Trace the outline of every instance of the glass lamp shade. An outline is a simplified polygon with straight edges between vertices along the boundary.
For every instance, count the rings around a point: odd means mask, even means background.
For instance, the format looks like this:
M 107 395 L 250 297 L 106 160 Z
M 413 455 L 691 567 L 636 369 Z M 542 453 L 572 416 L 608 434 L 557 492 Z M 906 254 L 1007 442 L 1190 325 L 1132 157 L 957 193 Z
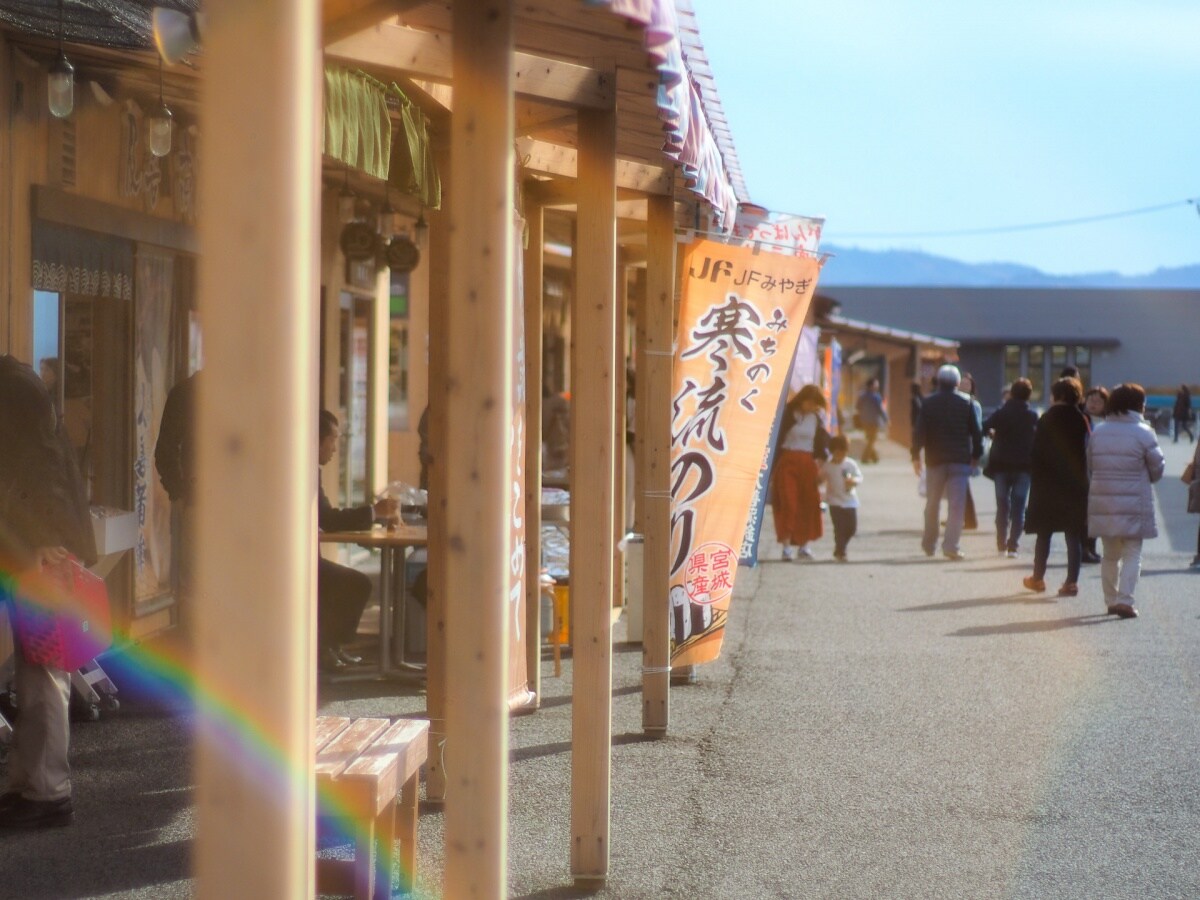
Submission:
M 61 51 L 49 70 L 47 85 L 49 110 L 56 118 L 66 118 L 72 113 L 74 102 L 74 68 L 65 55 Z
M 390 202 L 385 201 L 384 205 L 379 209 L 377 230 L 384 242 L 388 241 L 402 229 L 401 215 L 391 206 Z
M 164 157 L 170 153 L 172 145 L 173 121 L 173 114 L 165 104 L 161 104 L 148 119 L 148 134 L 149 148 L 152 154 L 157 157 Z

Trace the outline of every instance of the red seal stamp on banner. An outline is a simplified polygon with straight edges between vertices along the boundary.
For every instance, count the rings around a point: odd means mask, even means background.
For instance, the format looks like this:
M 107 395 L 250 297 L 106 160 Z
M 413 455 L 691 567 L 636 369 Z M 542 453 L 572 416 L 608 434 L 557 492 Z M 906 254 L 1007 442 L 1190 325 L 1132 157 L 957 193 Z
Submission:
M 689 555 L 684 576 L 684 585 L 690 600 L 698 604 L 712 604 L 731 596 L 738 558 L 736 551 L 728 545 L 718 542 L 709 542 L 700 546 Z

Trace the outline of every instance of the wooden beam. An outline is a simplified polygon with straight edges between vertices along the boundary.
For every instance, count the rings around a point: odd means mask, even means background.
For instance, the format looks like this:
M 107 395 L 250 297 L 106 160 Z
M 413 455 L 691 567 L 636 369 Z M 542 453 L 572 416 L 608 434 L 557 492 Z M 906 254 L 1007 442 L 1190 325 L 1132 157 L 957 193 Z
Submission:
M 513 0 L 458 0 L 454 7 L 454 70 L 455 106 L 451 124 L 451 170 L 447 194 L 450 220 L 449 337 L 447 396 L 449 474 L 446 515 L 448 545 L 446 638 L 447 648 L 446 770 L 450 775 L 445 810 L 445 897 L 500 898 L 506 896 L 508 737 L 509 572 L 512 387 L 514 138 L 512 24 Z
M 200 156 L 200 182 L 211 186 L 200 213 L 199 310 L 205 333 L 206 368 L 199 376 L 195 427 L 198 471 L 195 680 L 216 698 L 237 697 L 235 709 L 218 702 L 200 702 L 196 734 L 197 830 L 193 859 L 197 897 L 310 897 L 314 894 L 316 646 L 315 530 L 317 442 L 318 296 L 321 78 L 318 6 L 289 0 L 210 0 L 204 54 L 204 151 Z M 247 140 L 245 122 L 255 122 L 253 140 Z
M 424 0 L 325 0 L 322 8 L 323 16 L 323 42 L 325 46 L 376 25 L 391 17 L 420 4 Z
M 535 694 L 534 707 L 541 706 L 541 567 L 542 431 L 541 427 L 543 380 L 542 362 L 543 344 L 543 300 L 544 212 L 539 205 L 526 203 L 528 242 L 524 254 L 523 282 L 524 286 L 526 389 L 525 517 L 526 525 L 526 599 L 527 667 L 530 689 Z
M 669 620 L 671 401 L 673 386 L 673 326 L 676 285 L 674 206 L 671 197 L 653 197 L 648 200 L 648 225 L 645 301 L 638 306 L 640 334 L 644 336 L 639 348 L 636 404 L 645 434 L 643 448 L 645 459 L 641 466 L 643 486 L 637 501 L 645 531 L 643 578 L 643 731 L 650 736 L 665 736 L 669 720 Z
M 405 72 L 414 77 L 444 82 L 452 81 L 452 41 L 446 33 L 422 31 L 391 24 L 383 24 L 331 43 L 326 47 L 327 59 L 349 65 L 366 65 Z M 514 90 L 518 96 L 573 107 L 607 109 L 615 103 L 615 74 L 550 58 L 517 52 L 513 62 Z
M 34 184 L 32 188 L 32 214 L 35 219 L 95 231 L 136 242 L 146 243 L 194 254 L 200 253 L 196 229 L 184 223 L 161 218 L 48 186 Z
M 517 151 L 526 169 L 542 174 L 576 179 L 578 168 L 578 151 L 571 147 L 530 138 L 520 138 L 517 142 Z M 668 168 L 619 159 L 616 162 L 616 184 L 618 188 L 631 190 L 646 194 L 664 194 L 670 192 L 673 178 Z
M 616 267 L 614 359 L 613 357 L 614 403 L 613 433 L 614 451 L 613 496 L 614 508 L 613 609 L 622 609 L 625 604 L 625 587 L 624 583 L 625 561 L 624 554 L 618 547 L 626 532 L 627 507 L 626 502 L 627 453 L 626 434 L 626 385 L 625 352 L 627 340 L 628 274 L 623 253 L 618 251 Z
M 615 381 L 614 373 L 616 249 L 614 211 L 616 183 L 616 113 L 587 110 L 579 115 L 579 213 L 577 218 L 576 277 L 572 313 L 571 519 L 573 530 L 570 552 L 571 589 L 573 596 L 572 816 L 571 871 L 578 887 L 591 888 L 606 882 L 609 862 L 612 641 L 611 612 L 613 589 L 613 504 Z

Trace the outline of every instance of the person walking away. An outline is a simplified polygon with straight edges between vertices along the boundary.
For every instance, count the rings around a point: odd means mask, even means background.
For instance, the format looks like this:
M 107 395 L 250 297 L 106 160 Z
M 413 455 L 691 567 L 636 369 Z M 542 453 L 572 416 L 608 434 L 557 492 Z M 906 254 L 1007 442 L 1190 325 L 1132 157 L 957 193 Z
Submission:
M 1098 424 L 1104 421 L 1107 412 L 1108 390 L 1102 386 L 1095 386 L 1087 391 L 1084 402 L 1084 411 L 1089 423 L 1089 427 L 1093 432 Z M 1097 551 L 1097 538 L 1089 533 L 1085 538 L 1081 560 L 1085 564 L 1097 564 L 1102 559 Z
M 870 378 L 856 402 L 856 413 L 867 442 L 862 454 L 862 464 L 878 463 L 879 457 L 875 444 L 881 427 L 886 426 L 889 420 L 880 391 L 880 381 L 876 378 Z
M 954 561 L 966 558 L 959 547 L 968 481 L 982 454 L 982 428 L 970 398 L 957 390 L 962 378 L 957 367 L 947 364 L 938 369 L 935 392 L 924 399 L 911 456 L 914 471 L 919 477 L 921 470 L 921 452 L 925 453 L 926 493 L 922 547 L 927 557 L 933 555 L 937 545 L 939 512 L 942 496 L 947 496 L 949 511 L 942 545 L 944 556 Z
M 1038 416 L 1028 403 L 1033 386 L 1028 379 L 1020 378 L 1011 385 L 1006 402 L 983 423 L 983 431 L 992 435 L 991 449 L 984 474 L 993 480 L 996 500 L 996 536 L 998 552 L 1010 558 L 1017 558 L 1020 538 L 1024 531 L 1026 507 L 1030 486 L 1033 445 Z
M 1195 443 L 1195 437 L 1191 429 L 1192 416 L 1192 410 L 1190 388 L 1185 384 L 1181 384 L 1179 390 L 1176 395 L 1173 409 L 1174 431 L 1173 442 L 1178 442 L 1180 431 L 1186 431 L 1190 442 Z
M 1125 383 L 1114 389 L 1109 398 L 1108 418 L 1095 430 L 1087 450 L 1087 467 L 1091 485 L 1088 502 L 1089 532 L 1100 537 L 1103 547 L 1101 578 L 1107 612 L 1123 618 L 1137 617 L 1134 595 L 1140 572 L 1143 540 L 1157 536 L 1152 484 L 1160 480 L 1165 470 L 1165 460 L 1153 428 L 1144 419 L 1145 391 L 1139 384 Z
M 195 436 L 195 397 L 200 375 L 198 371 L 173 386 L 168 393 L 163 409 L 154 453 L 155 465 L 161 483 L 171 502 L 171 581 L 177 600 L 177 623 L 182 633 L 188 633 L 194 617 L 195 594 L 194 589 L 196 574 L 194 565 L 196 522 L 195 504 L 196 494 Z
M 923 392 L 920 382 L 914 380 L 910 386 L 910 428 L 911 432 L 910 447 L 915 444 L 916 438 L 917 427 L 920 416 L 923 400 Z
M 833 558 L 840 562 L 847 562 L 846 550 L 849 541 L 857 532 L 857 512 L 859 505 L 857 487 L 863 480 L 862 472 L 857 462 L 848 456 L 849 440 L 843 435 L 836 435 L 829 440 L 830 459 L 820 464 L 821 480 L 826 484 L 826 500 L 833 526 L 835 547 Z
M 96 560 L 93 530 L 80 474 L 46 386 L 31 367 L 6 354 L 0 357 L 0 586 L 5 589 L 31 572 L 63 562 L 69 552 L 88 565 Z M 47 665 L 34 664 L 25 658 L 19 634 L 15 634 L 15 685 L 21 712 L 15 721 L 7 790 L 0 797 L 0 829 L 32 829 L 69 825 L 74 815 L 68 756 L 70 673 Z
M 983 421 L 982 408 L 976 397 L 976 383 L 971 373 L 962 373 L 959 390 L 967 395 L 972 403 L 976 417 L 980 424 L 981 430 Z M 964 510 L 964 530 L 975 530 L 978 526 L 977 514 L 969 480 L 968 480 Z M 972 478 L 980 472 L 973 469 L 971 474 Z
M 771 481 L 771 504 L 777 539 L 782 546 L 782 560 L 812 559 L 813 555 L 808 545 L 823 535 L 818 482 L 818 458 L 824 459 L 825 432 L 821 413 L 828 406 L 820 388 L 808 383 L 785 406 L 776 445 Z
M 318 611 L 318 666 L 323 672 L 330 673 L 361 662 L 362 658 L 342 647 L 356 636 L 359 621 L 371 594 L 371 580 L 364 573 L 328 560 L 318 554 L 317 579 Z M 398 501 L 391 497 L 379 500 L 372 506 L 334 508 L 325 494 L 318 475 L 318 529 L 329 532 L 370 530 L 375 521 L 396 521 L 398 514 Z M 320 410 L 318 462 L 321 467 L 331 461 L 337 447 L 340 427 L 337 417 L 329 410 Z
M 1058 531 L 1064 534 L 1067 552 L 1067 576 L 1057 596 L 1077 596 L 1083 537 L 1087 529 L 1088 487 L 1086 456 L 1089 433 L 1087 420 L 1079 408 L 1082 390 L 1078 379 L 1068 377 L 1057 380 L 1051 387 L 1052 405 L 1037 422 L 1031 457 L 1031 487 L 1025 527 L 1026 533 L 1036 535 L 1033 574 L 1022 581 L 1030 591 L 1041 592 L 1046 590 L 1045 578 L 1052 535 Z
M 1188 486 L 1187 512 L 1192 513 L 1200 513 L 1200 443 L 1197 443 L 1191 462 L 1185 471 L 1183 480 Z M 1198 529 L 1196 554 L 1191 562 L 1190 568 L 1200 570 L 1200 529 Z

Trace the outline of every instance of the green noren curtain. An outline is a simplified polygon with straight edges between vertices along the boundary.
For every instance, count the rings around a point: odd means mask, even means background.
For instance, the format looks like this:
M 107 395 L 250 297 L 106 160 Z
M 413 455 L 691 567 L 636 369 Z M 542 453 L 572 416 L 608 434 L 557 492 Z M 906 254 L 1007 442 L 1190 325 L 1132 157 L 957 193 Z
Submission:
M 326 66 L 325 81 L 324 153 L 381 180 L 387 180 L 392 147 L 392 132 L 384 85 L 365 74 Z
M 387 181 L 397 190 L 415 197 L 426 207 L 439 209 L 441 200 L 441 184 L 429 142 L 427 117 L 396 85 L 386 86 L 366 73 L 326 66 L 325 85 L 324 153 L 371 176 Z M 401 130 L 394 141 L 388 102 L 390 94 L 398 104 L 401 116 Z

